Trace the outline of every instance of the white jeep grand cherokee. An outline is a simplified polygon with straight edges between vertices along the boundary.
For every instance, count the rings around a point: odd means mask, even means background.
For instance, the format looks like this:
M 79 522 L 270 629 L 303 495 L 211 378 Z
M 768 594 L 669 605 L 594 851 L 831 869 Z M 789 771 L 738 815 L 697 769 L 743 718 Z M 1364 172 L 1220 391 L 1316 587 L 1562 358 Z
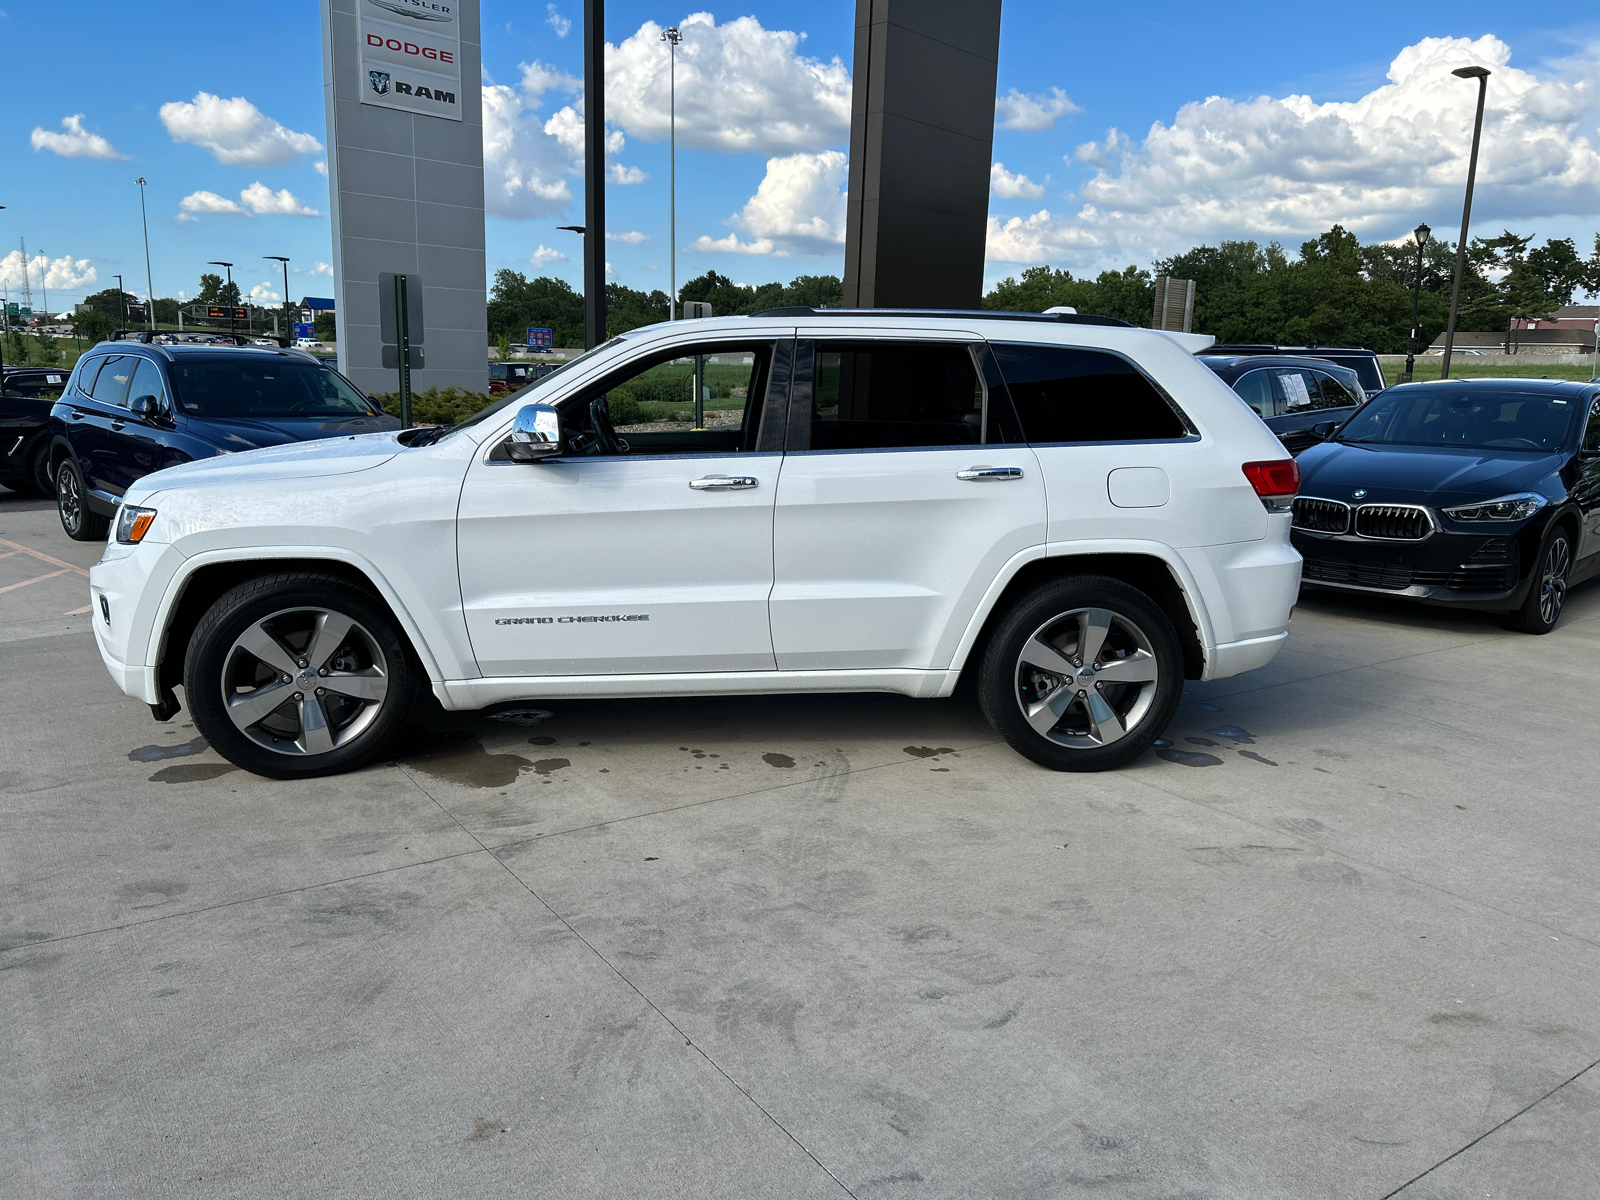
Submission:
M 426 687 L 446 710 L 471 710 L 527 699 L 872 690 L 942 698 L 970 671 L 987 718 L 1017 751 L 1052 769 L 1115 767 L 1145 750 L 1171 720 L 1184 679 L 1216 679 L 1265 665 L 1284 642 L 1301 569 L 1288 532 L 1298 470 L 1260 420 L 1191 355 L 1211 339 L 1143 330 L 1101 317 L 788 309 L 747 317 L 658 324 L 617 337 L 458 426 L 310 442 L 196 462 L 147 475 L 130 489 L 91 585 L 99 651 L 118 685 L 169 719 L 180 683 L 198 730 L 229 761 L 265 776 L 302 777 L 353 768 L 382 752 Z

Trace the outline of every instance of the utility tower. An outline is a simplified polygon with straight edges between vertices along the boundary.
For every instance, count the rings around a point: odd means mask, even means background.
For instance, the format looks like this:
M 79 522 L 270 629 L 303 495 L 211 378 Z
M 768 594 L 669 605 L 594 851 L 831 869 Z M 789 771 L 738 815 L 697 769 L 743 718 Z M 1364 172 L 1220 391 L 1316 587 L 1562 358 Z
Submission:
M 23 278 L 20 296 L 20 308 L 30 310 L 31 313 L 32 305 L 31 290 L 29 280 L 28 258 L 24 239 L 19 238 L 19 247 L 21 252 L 23 271 Z

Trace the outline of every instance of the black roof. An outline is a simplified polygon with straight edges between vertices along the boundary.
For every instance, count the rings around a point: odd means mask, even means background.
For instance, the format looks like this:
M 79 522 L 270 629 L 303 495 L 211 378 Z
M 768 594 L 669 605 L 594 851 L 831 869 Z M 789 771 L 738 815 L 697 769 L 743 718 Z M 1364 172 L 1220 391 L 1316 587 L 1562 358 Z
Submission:
M 1354 374 L 1353 369 L 1328 359 L 1309 355 L 1299 356 L 1283 354 L 1260 355 L 1229 353 L 1217 353 L 1214 348 L 1194 356 L 1222 378 L 1229 380 L 1250 370 L 1271 367 L 1296 367 L 1310 369 L 1344 371 Z
M 1116 318 L 1087 314 L 1017 312 L 998 310 L 981 310 L 894 308 L 823 308 L 794 306 L 762 310 L 748 315 L 755 317 L 784 318 L 812 317 L 873 316 L 961 317 L 975 319 L 1033 321 L 1053 323 L 1136 328 L 1129 322 Z
M 1376 352 L 1364 347 L 1328 345 L 1307 345 L 1220 344 L 1212 346 L 1207 353 L 1247 356 L 1292 354 L 1305 351 L 1313 356 L 1319 356 L 1327 352 L 1348 353 L 1376 356 Z

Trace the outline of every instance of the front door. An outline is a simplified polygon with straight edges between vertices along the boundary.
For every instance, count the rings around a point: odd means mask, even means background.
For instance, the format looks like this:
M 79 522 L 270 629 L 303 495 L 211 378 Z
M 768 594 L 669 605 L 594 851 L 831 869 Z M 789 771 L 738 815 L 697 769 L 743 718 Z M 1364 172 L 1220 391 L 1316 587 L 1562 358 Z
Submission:
M 559 403 L 569 453 L 533 464 L 507 461 L 486 444 L 467 473 L 458 516 L 459 569 L 466 623 L 480 669 L 486 677 L 769 671 L 775 669 L 767 606 L 772 584 L 772 514 L 781 456 L 781 417 L 791 342 L 758 341 L 681 342 L 668 349 L 652 350 Z M 763 440 L 763 416 L 775 412 Z
M 145 475 L 187 459 L 173 449 L 177 436 L 171 399 L 160 369 L 154 361 L 140 357 L 130 360 L 135 363 L 124 409 L 130 410 L 134 401 L 145 396 L 154 396 L 158 407 L 157 415 L 146 418 L 137 417 L 130 411 L 121 411 L 112 418 L 105 435 L 104 476 L 108 489 L 118 496 L 124 495 L 128 487 Z
M 1001 388 L 989 386 L 981 340 L 958 334 L 944 337 L 798 341 L 796 381 L 790 407 L 790 435 L 777 495 L 772 630 L 778 667 L 783 670 L 944 669 L 989 585 L 1012 556 L 1045 540 L 1045 491 L 1035 455 L 1018 437 Z

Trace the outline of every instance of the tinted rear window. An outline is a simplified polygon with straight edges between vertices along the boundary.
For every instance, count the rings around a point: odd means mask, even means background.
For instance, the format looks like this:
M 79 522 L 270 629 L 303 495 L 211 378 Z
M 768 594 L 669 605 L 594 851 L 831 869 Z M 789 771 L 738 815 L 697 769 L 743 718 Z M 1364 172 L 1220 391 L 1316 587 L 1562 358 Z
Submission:
M 322 366 L 295 359 L 264 356 L 255 360 L 188 360 L 173 365 L 170 372 L 179 408 L 185 415 L 201 417 L 286 417 L 338 418 L 372 414 L 377 410 L 339 376 Z
M 1185 424 L 1159 391 L 1127 360 L 1106 352 L 1063 347 L 994 343 L 993 349 L 1029 443 L 1118 442 L 1179 439 L 1189 434 Z

